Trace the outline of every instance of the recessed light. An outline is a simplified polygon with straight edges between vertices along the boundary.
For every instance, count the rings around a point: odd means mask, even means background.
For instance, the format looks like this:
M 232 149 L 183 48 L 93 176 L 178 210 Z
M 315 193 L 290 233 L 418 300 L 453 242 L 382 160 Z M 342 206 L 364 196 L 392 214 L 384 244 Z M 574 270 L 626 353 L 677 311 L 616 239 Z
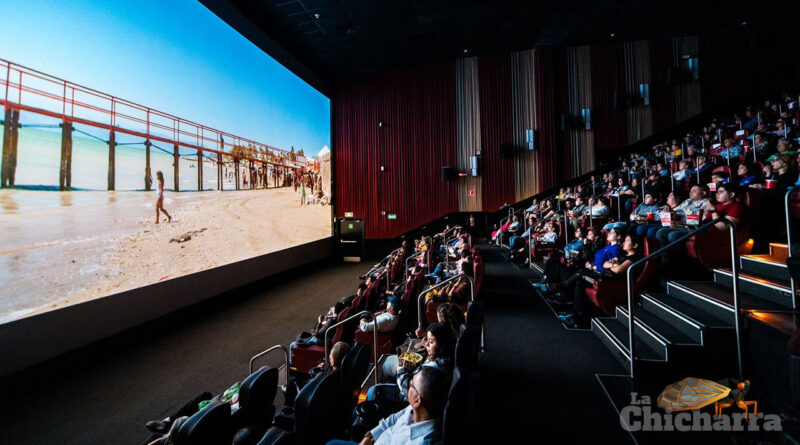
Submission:
M 468 49 L 464 49 L 463 52 L 465 54 L 469 53 L 468 52 Z
M 742 21 L 741 24 L 742 26 L 746 26 L 747 25 L 747 21 Z
M 320 14 L 318 13 L 314 13 L 314 18 L 316 19 L 320 19 Z
M 615 37 L 615 33 L 610 33 L 610 35 L 608 35 L 612 38 Z

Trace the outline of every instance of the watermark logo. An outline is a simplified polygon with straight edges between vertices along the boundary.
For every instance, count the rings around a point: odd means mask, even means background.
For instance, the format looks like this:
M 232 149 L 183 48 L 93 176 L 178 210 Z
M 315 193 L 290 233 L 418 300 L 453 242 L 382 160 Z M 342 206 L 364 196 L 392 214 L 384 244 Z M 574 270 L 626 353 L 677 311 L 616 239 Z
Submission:
M 647 431 L 781 431 L 782 427 L 779 415 L 758 413 L 756 401 L 744 399 L 750 387 L 750 381 L 739 382 L 732 379 L 725 379 L 718 382 L 689 377 L 666 387 L 657 400 L 657 405 L 661 410 L 653 408 L 650 396 L 631 393 L 631 403 L 620 411 L 620 422 L 622 427 L 630 432 Z M 714 413 L 699 411 L 703 408 L 714 404 Z M 722 411 L 730 407 L 740 409 L 741 411 Z

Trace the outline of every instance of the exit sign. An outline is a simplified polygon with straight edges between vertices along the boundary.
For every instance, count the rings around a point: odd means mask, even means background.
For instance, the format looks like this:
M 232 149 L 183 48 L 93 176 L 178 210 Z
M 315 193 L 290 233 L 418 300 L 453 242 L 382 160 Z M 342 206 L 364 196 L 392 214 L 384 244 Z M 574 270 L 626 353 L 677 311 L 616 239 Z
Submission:
M 354 216 L 353 212 L 346 212 L 345 211 L 344 216 L 349 218 Z
M 475 190 L 473 189 L 469 189 L 468 192 L 468 196 L 472 197 L 475 196 Z
M 397 215 L 395 214 L 389 214 L 388 213 L 387 218 L 391 220 L 395 220 L 397 219 Z

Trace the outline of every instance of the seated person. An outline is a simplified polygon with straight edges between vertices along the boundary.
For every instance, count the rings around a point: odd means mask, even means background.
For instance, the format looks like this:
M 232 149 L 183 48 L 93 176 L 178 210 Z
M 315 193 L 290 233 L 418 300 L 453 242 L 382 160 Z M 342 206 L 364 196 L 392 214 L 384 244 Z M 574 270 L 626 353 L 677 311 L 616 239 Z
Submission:
M 661 227 L 659 214 L 660 208 L 657 201 L 657 198 L 653 192 L 649 191 L 645 193 L 643 202 L 632 212 L 630 216 L 631 222 L 628 227 L 628 233 L 634 233 L 640 237 L 647 236 L 648 232 L 652 231 L 654 237 L 656 229 Z
M 738 183 L 739 187 L 748 187 L 755 184 L 759 184 L 764 183 L 760 177 L 761 172 L 751 164 L 748 162 L 742 162 L 737 169 L 737 175 L 740 179 Z
M 689 231 L 686 219 L 687 211 L 696 212 L 701 210 L 707 206 L 708 187 L 703 184 L 693 186 L 690 190 L 689 198 L 676 206 L 668 199 L 668 206 L 664 207 L 660 210 L 673 212 L 671 227 L 662 227 L 656 231 L 655 237 L 659 242 L 661 246 L 665 246 Z
M 291 343 L 289 348 L 290 352 L 295 346 L 306 347 L 312 345 L 323 345 L 326 330 L 329 326 L 335 324 L 338 318 L 339 313 L 346 307 L 342 302 L 337 302 L 326 314 L 318 316 L 317 323 L 310 333 L 308 332 L 303 332 L 299 334 L 297 340 Z
M 585 323 L 587 316 L 586 311 L 590 303 L 584 291 L 591 284 L 585 278 L 606 280 L 611 279 L 625 279 L 628 268 L 634 263 L 642 258 L 641 238 L 631 235 L 626 235 L 620 255 L 605 261 L 602 270 L 606 271 L 602 275 L 585 269 L 572 277 L 570 281 L 562 283 L 563 287 L 572 290 L 573 311 L 559 314 L 559 318 L 568 326 L 575 328 Z
M 380 421 L 378 425 L 366 434 L 359 445 L 384 445 L 401 444 L 418 445 L 441 442 L 442 431 L 441 422 L 447 400 L 450 387 L 447 377 L 440 370 L 430 367 L 425 367 L 415 374 L 409 386 L 408 397 L 409 406 L 387 418 Z M 328 445 L 355 445 L 355 442 L 335 440 L 328 442 Z
M 376 326 L 379 333 L 383 333 L 392 332 L 400 321 L 398 315 L 401 303 L 400 298 L 393 296 L 388 298 L 385 311 L 376 312 L 374 320 L 370 321 L 365 318 L 360 319 L 359 330 L 365 332 L 372 332 Z
M 442 279 L 448 278 L 455 275 L 460 268 L 461 263 L 466 261 L 469 262 L 470 256 L 470 252 L 467 248 L 460 251 L 460 259 L 456 262 L 440 262 L 431 274 L 426 275 L 427 277 L 435 279 L 436 284 Z
M 611 259 L 620 257 L 623 253 L 618 241 L 622 238 L 623 232 L 621 228 L 613 228 L 608 231 L 607 240 L 608 244 L 596 251 L 593 257 L 585 257 L 586 261 L 584 267 L 571 275 L 560 282 L 550 281 L 543 290 L 550 291 L 556 291 L 560 293 L 554 300 L 565 301 L 569 300 L 569 293 L 564 291 L 570 285 L 578 274 L 589 272 L 596 272 L 598 275 L 604 273 L 605 267 Z
M 463 262 L 460 268 L 460 275 L 454 280 L 448 283 L 445 287 L 429 292 L 426 298 L 426 302 L 430 300 L 440 302 L 451 302 L 457 305 L 464 305 L 469 301 L 471 293 L 471 288 L 469 280 L 465 275 L 472 278 L 473 272 L 473 263 Z
M 741 146 L 737 145 L 735 139 L 728 137 L 724 139 L 723 146 L 723 150 L 720 152 L 720 156 L 726 159 L 732 159 L 737 158 L 741 155 L 743 151 Z
M 442 323 L 438 322 L 428 326 L 422 341 L 425 351 L 425 358 L 422 362 L 415 364 L 402 359 L 396 354 L 387 356 L 383 363 L 381 375 L 385 381 L 396 380 L 401 397 L 405 395 L 408 389 L 408 385 L 414 373 L 421 367 L 435 367 L 444 372 L 448 377 L 452 375 L 455 346 L 457 337 L 453 336 L 452 328 Z M 368 394 L 367 400 L 371 400 Z
M 593 218 L 604 218 L 609 216 L 610 209 L 607 204 L 607 199 L 603 197 L 597 199 L 595 204 L 591 206 L 590 213 Z

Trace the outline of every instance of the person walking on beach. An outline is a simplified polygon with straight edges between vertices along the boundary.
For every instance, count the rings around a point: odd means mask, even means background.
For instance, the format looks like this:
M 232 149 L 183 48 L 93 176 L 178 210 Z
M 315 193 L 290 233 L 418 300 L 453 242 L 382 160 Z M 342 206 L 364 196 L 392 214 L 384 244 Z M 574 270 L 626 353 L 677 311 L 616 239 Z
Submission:
M 160 213 L 158 212 L 163 212 L 167 217 L 169 222 L 171 222 L 171 217 L 168 212 L 164 209 L 163 205 L 164 191 L 164 179 L 162 171 L 157 171 L 158 192 L 156 206 L 156 224 L 159 224 L 159 219 Z
M 305 186 L 302 180 L 300 181 L 301 193 L 301 198 L 300 205 L 303 206 L 305 202 L 306 198 L 306 193 Z

